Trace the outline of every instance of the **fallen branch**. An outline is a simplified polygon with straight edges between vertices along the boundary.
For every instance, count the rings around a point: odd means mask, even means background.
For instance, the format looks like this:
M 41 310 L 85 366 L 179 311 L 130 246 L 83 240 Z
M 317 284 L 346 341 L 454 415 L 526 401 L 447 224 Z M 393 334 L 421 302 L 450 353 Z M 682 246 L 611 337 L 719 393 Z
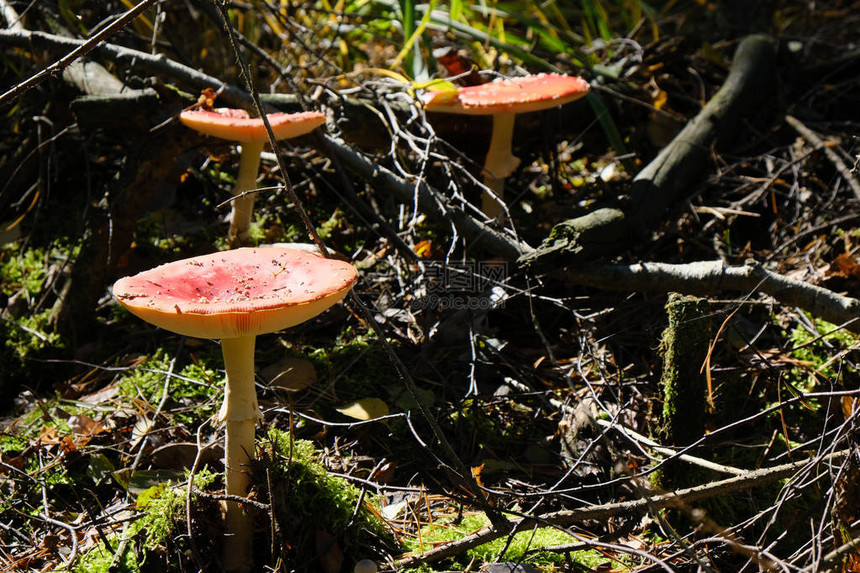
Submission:
M 748 471 L 723 464 L 719 464 L 705 459 L 687 454 L 679 454 L 676 449 L 664 446 L 640 434 L 629 428 L 623 426 L 612 421 L 601 419 L 596 419 L 595 423 L 605 428 L 610 428 L 615 430 L 632 442 L 641 444 L 663 456 L 674 457 L 694 465 L 718 472 L 734 475 L 746 475 Z
M 143 0 L 88 39 L 82 42 L 61 58 L 26 80 L 17 84 L 0 96 L 0 105 L 19 94 L 39 84 L 50 77 L 57 77 L 70 65 L 97 47 L 102 41 L 118 32 L 154 4 L 157 0 Z
M 555 512 L 533 517 L 528 516 L 512 522 L 516 531 L 545 527 L 565 527 L 588 520 L 605 520 L 620 515 L 633 515 L 646 511 L 651 511 L 688 504 L 712 497 L 768 484 L 790 477 L 810 464 L 811 460 L 804 460 L 749 472 L 743 475 L 689 488 L 625 502 L 605 504 Z M 505 536 L 508 532 L 485 528 L 458 540 L 439 546 L 420 554 L 410 555 L 396 562 L 397 569 L 416 566 L 421 563 L 433 562 L 459 555 L 468 550 Z M 848 456 L 849 450 L 841 450 L 820 458 L 817 463 L 831 463 Z
M 632 181 L 628 203 L 622 208 L 602 208 L 584 216 L 568 220 L 556 225 L 541 246 L 520 258 L 519 263 L 524 267 L 537 270 L 556 270 L 560 265 L 579 264 L 602 256 L 616 254 L 625 250 L 655 227 L 671 207 L 680 203 L 689 193 L 690 187 L 699 180 L 707 165 L 711 147 L 716 143 L 723 144 L 730 140 L 746 114 L 767 91 L 767 83 L 776 53 L 774 40 L 768 36 L 754 35 L 743 40 L 737 48 L 730 72 L 724 84 L 702 110 Z
M 594 418 L 594 423 L 608 429 L 613 429 L 632 442 L 645 446 L 661 455 L 680 459 L 686 462 L 718 472 L 734 475 L 744 475 L 749 471 L 717 463 L 684 453 L 679 453 L 677 449 L 664 446 L 648 438 L 629 428 L 622 425 L 616 420 L 607 420 L 600 418 Z M 548 397 L 549 404 L 564 414 L 568 415 L 575 412 L 575 408 L 553 397 Z M 524 384 L 512 378 L 507 378 L 506 383 L 521 392 L 531 392 L 530 388 Z
M 61 59 L 65 64 L 56 68 L 57 73 L 73 61 L 68 55 L 83 46 L 87 46 L 92 54 L 119 63 L 125 63 L 131 71 L 143 71 L 167 79 L 171 79 L 197 90 L 212 88 L 219 91 L 219 102 L 229 106 L 248 108 L 252 103 L 250 96 L 243 90 L 192 68 L 176 62 L 160 54 L 155 55 L 109 43 L 90 46 L 91 40 L 80 40 L 38 31 L 0 30 L 0 46 L 8 46 L 26 48 L 36 52 L 46 52 L 52 56 L 66 55 Z M 0 96 L 0 104 L 4 103 L 13 94 Z M 22 88 L 13 88 L 17 94 L 21 92 Z M 56 64 L 52 64 L 48 69 L 54 70 Z
M 822 287 L 786 277 L 768 270 L 755 262 L 740 266 L 727 266 L 720 260 L 684 264 L 640 263 L 629 265 L 593 265 L 568 269 L 566 276 L 568 281 L 575 284 L 615 290 L 636 291 L 676 292 L 699 295 L 713 295 L 722 291 L 761 292 L 771 296 L 782 305 L 798 307 L 817 317 L 860 333 L 860 300 L 833 292 Z
M 7 28 L 11 30 L 23 30 L 24 28 L 20 20 L 20 16 L 14 8 L 5 0 L 0 0 L 0 15 L 2 15 L 7 24 Z
M 509 234 L 496 230 L 473 217 L 447 199 L 444 195 L 422 180 L 416 183 L 406 181 L 397 175 L 366 156 L 353 150 L 339 138 L 329 136 L 325 138 L 329 145 L 329 149 L 345 167 L 366 181 L 376 189 L 387 192 L 403 203 L 410 204 L 417 198 L 418 210 L 437 220 L 449 220 L 459 232 L 475 245 L 505 259 L 512 260 L 531 251 L 532 247 Z

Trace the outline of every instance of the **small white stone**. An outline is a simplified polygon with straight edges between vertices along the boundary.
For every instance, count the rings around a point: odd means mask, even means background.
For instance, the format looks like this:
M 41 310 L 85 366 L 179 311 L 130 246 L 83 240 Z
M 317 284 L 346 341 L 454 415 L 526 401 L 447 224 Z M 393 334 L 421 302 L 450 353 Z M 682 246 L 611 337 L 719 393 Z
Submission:
M 354 573 L 377 573 L 378 569 L 376 563 L 372 560 L 368 559 L 364 559 L 358 562 L 357 562 L 354 568 Z
M 805 47 L 803 42 L 794 40 L 787 43 L 788 50 L 793 53 L 798 53 L 802 51 Z

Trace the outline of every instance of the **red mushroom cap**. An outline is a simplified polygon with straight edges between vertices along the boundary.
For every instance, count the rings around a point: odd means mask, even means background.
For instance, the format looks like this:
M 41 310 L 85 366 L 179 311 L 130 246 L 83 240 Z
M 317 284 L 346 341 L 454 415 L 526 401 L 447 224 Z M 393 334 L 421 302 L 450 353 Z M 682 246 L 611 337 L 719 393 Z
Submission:
M 582 78 L 557 74 L 538 74 L 528 76 L 501 80 L 479 85 L 466 87 L 456 90 L 446 90 L 423 93 L 422 98 L 426 111 L 481 115 L 490 115 L 498 113 L 521 113 L 542 110 L 562 105 L 584 96 L 589 90 L 589 84 Z
M 113 289 L 114 297 L 133 314 L 159 327 L 191 337 L 216 339 L 241 337 L 273 332 L 299 324 L 319 314 L 343 298 L 357 279 L 357 271 L 349 263 L 290 248 L 263 247 L 259 248 L 243 248 L 171 262 L 117 281 Z
M 263 142 L 269 139 L 262 119 L 250 117 L 246 110 L 222 108 L 214 111 L 198 109 L 180 112 L 180 120 L 184 125 L 204 134 L 231 141 L 242 142 Z M 325 114 L 314 111 L 296 113 L 272 113 L 267 116 L 276 140 L 288 139 L 300 136 L 308 133 L 325 122 Z

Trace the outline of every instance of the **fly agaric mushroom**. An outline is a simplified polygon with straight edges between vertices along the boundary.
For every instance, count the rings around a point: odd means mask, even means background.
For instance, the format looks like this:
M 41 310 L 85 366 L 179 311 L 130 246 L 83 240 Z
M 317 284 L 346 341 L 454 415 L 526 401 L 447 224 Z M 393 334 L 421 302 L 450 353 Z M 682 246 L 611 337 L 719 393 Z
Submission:
M 268 140 L 268 134 L 262 119 L 249 117 L 246 111 L 239 109 L 220 108 L 213 111 L 198 109 L 182 111 L 179 120 L 185 125 L 201 133 L 222 139 L 241 143 L 239 170 L 233 192 L 235 198 L 232 202 L 231 224 L 228 234 L 228 241 L 231 246 L 242 245 L 247 239 L 253 212 L 255 196 L 254 192 L 244 193 L 256 190 L 256 180 L 260 162 L 260 156 L 264 145 Z M 275 113 L 266 115 L 276 140 L 290 139 L 306 134 L 325 122 L 325 115 L 319 112 L 312 111 L 299 113 Z
M 348 263 L 289 248 L 264 247 L 260 248 L 243 248 L 172 262 L 117 281 L 113 289 L 114 297 L 132 313 L 150 323 L 175 333 L 198 338 L 220 339 L 226 372 L 224 400 L 218 417 L 226 423 L 225 456 L 226 494 L 246 496 L 250 481 L 246 468 L 255 451 L 254 440 L 256 423 L 261 416 L 255 391 L 254 352 L 256 336 L 281 330 L 301 323 L 319 314 L 343 298 L 357 279 L 357 271 Z M 250 565 L 251 523 L 237 502 L 229 501 L 224 504 L 225 521 L 229 538 L 224 550 L 227 571 L 245 571 Z
M 512 154 L 512 141 L 516 114 L 543 110 L 562 105 L 583 97 L 589 90 L 589 84 L 581 78 L 556 74 L 539 74 L 493 82 L 451 90 L 430 91 L 422 94 L 422 101 L 426 111 L 472 115 L 493 115 L 493 123 L 490 146 L 484 163 L 484 184 L 496 197 L 484 192 L 482 199 L 482 210 L 487 216 L 496 217 L 501 215 L 504 180 L 519 166 L 519 159 Z

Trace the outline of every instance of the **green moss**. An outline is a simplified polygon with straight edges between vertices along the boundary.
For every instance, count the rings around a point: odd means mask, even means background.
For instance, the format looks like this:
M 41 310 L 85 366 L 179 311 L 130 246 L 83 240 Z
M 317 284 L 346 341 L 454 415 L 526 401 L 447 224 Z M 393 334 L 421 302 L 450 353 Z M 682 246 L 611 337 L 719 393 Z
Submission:
M 114 553 L 106 548 L 102 542 L 79 558 L 72 569 L 73 573 L 104 573 L 108 571 L 114 557 Z M 127 550 L 119 562 L 116 571 L 118 573 L 134 573 L 140 570 L 135 553 Z M 119 544 L 119 541 L 115 535 L 111 545 L 114 551 Z
M 0 334 L 4 339 L 5 346 L 19 359 L 31 357 L 38 352 L 48 349 L 63 348 L 62 338 L 53 329 L 50 323 L 52 313 L 49 309 L 38 313 L 24 315 L 12 322 L 3 321 L 0 325 Z
M 340 209 L 335 209 L 331 216 L 317 228 L 317 232 L 320 237 L 325 240 L 328 239 L 342 226 L 344 214 Z
M 51 250 L 43 248 L 29 248 L 21 250 L 13 243 L 5 246 L 0 253 L 0 293 L 9 296 L 26 296 L 30 302 L 40 294 L 51 260 Z M 16 357 L 25 358 L 33 352 L 58 343 L 59 339 L 52 331 L 49 325 L 50 314 L 48 310 L 37 313 L 33 313 L 28 311 L 23 312 L 21 316 L 12 321 L 0 321 L 0 333 L 6 346 Z
M 132 527 L 132 533 L 145 532 L 143 546 L 149 549 L 154 549 L 166 541 L 177 528 L 177 523 L 185 519 L 186 487 L 173 487 L 169 481 L 149 488 L 140 493 L 136 500 L 136 508 L 143 510 L 143 515 Z M 205 468 L 194 475 L 194 484 L 196 488 L 203 490 L 216 479 L 217 475 Z
M 135 531 L 146 531 L 145 539 L 143 545 L 150 549 L 154 549 L 166 539 L 175 528 L 177 520 L 183 515 L 185 503 L 184 488 L 182 488 L 183 493 L 181 496 L 168 482 L 151 487 L 139 494 L 136 503 L 137 508 L 144 510 L 143 517 L 134 524 Z
M 34 360 L 48 357 L 56 359 L 63 354 L 64 342 L 54 330 L 50 303 L 53 299 L 53 293 L 42 293 L 46 286 L 56 287 L 48 277 L 49 268 L 63 266 L 77 254 L 80 246 L 64 238 L 55 240 L 46 246 L 21 248 L 17 243 L 10 243 L 0 247 L 0 295 L 18 297 L 0 323 L 0 393 L 17 389 L 20 384 L 26 383 L 35 388 L 42 375 L 53 368 L 48 362 L 38 362 Z
M 857 345 L 858 337 L 854 334 L 831 323 L 810 317 L 815 326 L 815 334 L 800 326 L 791 331 L 790 338 L 793 348 L 790 354 L 794 358 L 807 364 L 806 368 L 792 368 L 790 375 L 790 381 L 800 389 L 806 392 L 813 391 L 820 379 L 827 379 L 835 382 L 847 373 L 856 374 L 844 361 L 832 360 L 838 353 L 843 352 Z
M 235 184 L 235 176 L 228 171 L 222 170 L 222 163 L 214 161 L 209 164 L 209 168 L 206 170 L 206 174 L 214 183 L 225 186 L 231 186 Z
M 322 378 L 327 377 L 337 383 L 338 395 L 344 402 L 367 397 L 369 389 L 374 392 L 374 396 L 380 392 L 381 388 L 393 383 L 402 388 L 396 368 L 392 365 L 384 347 L 371 335 L 357 334 L 348 327 L 338 338 L 332 348 L 318 348 L 307 354 Z
M 542 437 L 541 432 L 546 430 L 541 425 L 528 423 L 531 413 L 526 400 L 519 404 L 505 402 L 487 403 L 480 400 L 464 399 L 456 411 L 452 411 L 445 422 L 450 423 L 453 432 L 460 436 L 470 436 L 470 441 L 490 450 L 511 452 L 515 448 L 538 442 Z
M 564 563 L 565 553 L 541 552 L 539 548 L 572 543 L 576 540 L 563 531 L 549 527 L 534 530 L 524 531 L 516 534 L 510 542 L 507 537 L 500 538 L 470 550 L 452 566 L 461 568 L 466 566 L 474 559 L 483 562 L 491 561 L 508 562 L 526 562 L 542 568 Z M 484 513 L 467 515 L 457 522 L 452 519 L 440 519 L 422 528 L 420 535 L 406 541 L 407 549 L 413 552 L 421 552 L 432 547 L 436 544 L 460 539 L 490 524 Z M 596 568 L 608 560 L 599 552 L 592 550 L 571 552 L 571 559 L 579 565 Z
M 79 246 L 65 239 L 61 239 L 49 245 L 42 247 L 30 247 L 22 249 L 15 243 L 9 243 L 0 247 L 0 293 L 11 295 L 23 290 L 29 294 L 34 295 L 41 293 L 48 270 L 52 264 L 65 262 L 74 257 L 79 252 Z
M 260 462 L 269 469 L 275 513 L 285 538 L 282 558 L 289 564 L 314 562 L 316 555 L 316 536 L 322 531 L 338 541 L 347 562 L 367 557 L 370 540 L 388 539 L 388 533 L 380 519 L 360 503 L 360 491 L 344 479 L 330 475 L 318 461 L 318 454 L 310 441 L 295 440 L 291 448 L 289 434 L 276 429 L 270 429 Z M 365 494 L 363 504 L 372 502 L 372 496 Z M 269 484 L 258 484 L 258 487 L 265 488 Z
M 170 360 L 163 349 L 158 349 L 152 356 L 148 358 L 138 367 L 131 370 L 123 376 L 118 385 L 122 394 L 129 397 L 142 396 L 148 399 L 155 396 L 155 387 L 163 385 L 164 372 L 168 371 Z
M 336 530 L 345 527 L 351 517 L 354 506 L 358 499 L 359 490 L 343 479 L 329 475 L 324 468 L 317 460 L 317 453 L 312 443 L 305 440 L 295 440 L 292 449 L 292 461 L 290 462 L 289 434 L 272 428 L 267 435 L 273 447 L 272 454 L 277 457 L 276 461 L 282 477 L 288 481 L 291 491 L 289 497 L 284 500 L 294 516 L 301 516 L 310 520 L 309 523 L 327 530 Z
M 663 403 L 660 433 L 664 441 L 670 445 L 686 445 L 698 439 L 704 434 L 706 380 L 701 368 L 708 351 L 710 327 L 708 301 L 702 298 L 672 294 L 666 306 L 668 322 L 661 341 L 663 364 L 661 383 L 663 394 Z
M 22 290 L 30 294 L 39 294 L 48 266 L 46 259 L 46 250 L 41 248 L 32 248 L 19 251 L 13 243 L 4 247 L 1 254 L 3 263 L 0 267 L 0 292 L 7 295 L 12 295 Z
M 13 457 L 19 454 L 25 450 L 27 446 L 27 440 L 22 436 L 14 434 L 7 434 L 5 433 L 0 435 L 0 452 L 5 456 L 9 456 Z

